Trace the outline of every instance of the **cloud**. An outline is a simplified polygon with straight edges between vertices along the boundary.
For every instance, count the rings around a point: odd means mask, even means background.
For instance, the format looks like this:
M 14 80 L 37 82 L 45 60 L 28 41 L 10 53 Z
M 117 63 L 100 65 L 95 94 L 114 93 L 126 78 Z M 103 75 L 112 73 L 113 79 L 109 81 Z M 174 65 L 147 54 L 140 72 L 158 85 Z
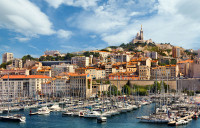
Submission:
M 69 5 L 67 6 L 81 7 L 85 9 L 90 8 L 88 7 L 93 7 L 97 5 L 98 0 L 45 0 L 48 4 L 49 2 L 49 5 L 55 8 L 57 8 L 62 4 Z
M 54 33 L 54 31 L 52 28 L 52 23 L 49 21 L 48 16 L 47 16 L 34 4 L 27 0 L 2 0 L 0 6 L 0 28 L 6 28 L 30 37 L 38 35 L 50 35 Z
M 144 39 L 151 39 L 156 42 L 161 43 L 169 42 L 175 45 L 179 45 L 185 47 L 191 48 L 196 46 L 189 45 L 192 43 L 198 44 L 200 37 L 198 33 L 200 32 L 200 20 L 199 16 L 200 8 L 198 8 L 200 5 L 200 1 L 196 0 L 189 2 L 186 0 L 141 0 L 137 1 L 133 0 L 126 1 L 120 0 L 108 0 L 107 2 L 103 2 L 96 7 L 89 10 L 85 10 L 78 15 L 68 18 L 67 23 L 71 22 L 75 26 L 84 31 L 88 32 L 92 32 L 110 45 L 118 45 L 122 43 L 127 43 L 131 41 L 135 36 L 137 32 L 139 32 L 141 23 L 143 25 L 144 35 Z
M 95 35 L 90 35 L 90 38 L 94 39 L 98 36 Z
M 61 29 L 57 31 L 57 35 L 59 38 L 63 38 L 68 39 L 72 36 L 72 32 L 70 31 L 65 30 Z
M 15 39 L 16 39 L 20 42 L 26 42 L 30 40 L 30 38 L 26 37 L 15 37 Z

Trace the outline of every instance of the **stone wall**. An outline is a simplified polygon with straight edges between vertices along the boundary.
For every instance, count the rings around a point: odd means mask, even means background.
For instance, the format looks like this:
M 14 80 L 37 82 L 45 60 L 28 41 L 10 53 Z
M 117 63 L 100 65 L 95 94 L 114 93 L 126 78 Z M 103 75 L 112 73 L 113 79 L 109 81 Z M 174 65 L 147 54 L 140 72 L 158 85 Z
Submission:
M 155 82 L 152 80 L 141 80 L 135 81 L 137 80 L 134 80 L 130 81 L 130 84 L 133 85 L 135 84 L 141 86 L 151 85 Z M 110 80 L 110 81 L 113 85 L 117 86 L 117 82 L 118 84 L 119 89 L 120 91 L 122 87 L 126 84 L 127 84 L 128 80 Z M 169 82 L 168 80 L 169 87 L 172 89 L 176 90 L 176 80 L 170 80 Z M 167 85 L 167 81 L 163 81 L 166 83 Z
M 191 91 L 196 90 L 194 91 L 200 90 L 200 79 L 198 78 L 194 79 L 184 79 L 180 80 L 182 79 L 178 80 L 177 81 L 177 89 L 178 91 L 182 91 L 186 89 L 186 90 Z

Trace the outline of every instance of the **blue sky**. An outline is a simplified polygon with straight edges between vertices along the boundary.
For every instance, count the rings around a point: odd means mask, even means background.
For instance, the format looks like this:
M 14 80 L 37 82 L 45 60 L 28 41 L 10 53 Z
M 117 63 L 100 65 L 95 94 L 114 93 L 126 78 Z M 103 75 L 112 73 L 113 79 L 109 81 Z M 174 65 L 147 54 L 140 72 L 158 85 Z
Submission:
M 185 48 L 191 48 L 198 49 L 199 45 L 200 31 L 200 20 L 199 16 L 200 10 L 200 0 L 194 0 L 190 1 L 186 0 L 2 0 L 0 4 L 0 54 L 7 52 L 12 52 L 16 58 L 22 57 L 23 55 L 30 54 L 35 57 L 39 57 L 46 50 L 58 50 L 64 53 L 76 51 L 96 49 L 101 49 L 111 45 L 119 45 L 122 43 L 129 43 L 140 29 L 140 25 L 143 24 L 144 36 L 145 39 L 151 39 L 158 43 L 164 42 L 169 42 L 174 45 L 181 46 Z

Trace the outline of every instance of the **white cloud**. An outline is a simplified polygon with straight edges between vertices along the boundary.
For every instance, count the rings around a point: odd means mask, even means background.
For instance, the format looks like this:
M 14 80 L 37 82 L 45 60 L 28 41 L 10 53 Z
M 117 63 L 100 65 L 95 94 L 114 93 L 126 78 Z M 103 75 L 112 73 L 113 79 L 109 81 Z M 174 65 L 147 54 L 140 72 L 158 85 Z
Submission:
M 97 5 L 98 0 L 44 0 L 49 3 L 49 5 L 55 8 L 57 8 L 62 4 L 63 4 L 70 6 L 81 7 L 85 9 L 90 8 L 88 7 L 93 7 Z
M 98 36 L 95 35 L 90 35 L 90 38 L 94 39 Z
M 16 39 L 20 42 L 26 42 L 30 40 L 30 38 L 26 37 L 15 37 L 15 39 Z
M 65 30 L 61 29 L 57 31 L 57 35 L 59 38 L 63 38 L 68 39 L 72 36 L 72 32 L 70 31 Z
M 140 24 L 143 24 L 144 36 L 146 40 L 152 38 L 156 42 L 169 42 L 175 45 L 179 45 L 188 48 L 196 47 L 191 45 L 191 43 L 197 44 L 200 40 L 199 31 L 200 33 L 200 19 L 199 15 L 200 9 L 200 0 L 194 0 L 190 2 L 186 0 L 157 0 L 159 1 L 151 0 L 143 0 L 135 1 L 131 0 L 127 2 L 120 0 L 108 0 L 108 2 L 105 2 L 97 7 L 85 11 L 80 14 L 73 17 L 68 18 L 67 22 L 73 21 L 73 25 L 85 31 L 92 32 L 100 36 L 102 40 L 106 42 L 110 45 L 118 45 L 122 43 L 127 43 L 133 39 L 133 38 L 140 29 Z
M 23 35 L 27 36 L 44 35 L 50 35 L 54 33 L 54 31 L 52 28 L 52 24 L 49 20 L 47 16 L 35 5 L 29 1 L 27 0 L 1 0 L 0 9 L 0 28 L 5 28 L 13 30 L 16 32 L 22 33 Z

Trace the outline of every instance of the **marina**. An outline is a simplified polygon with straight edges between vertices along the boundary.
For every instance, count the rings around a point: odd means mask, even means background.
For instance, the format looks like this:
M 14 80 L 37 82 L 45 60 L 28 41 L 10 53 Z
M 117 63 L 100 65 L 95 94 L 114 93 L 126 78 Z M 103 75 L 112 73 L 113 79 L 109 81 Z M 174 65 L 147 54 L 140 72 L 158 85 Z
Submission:
M 170 105 L 163 105 L 161 108 L 157 107 L 158 102 L 157 104 L 156 100 L 152 100 L 152 103 L 148 101 L 137 101 L 140 103 L 141 107 L 137 104 L 130 104 L 138 102 L 129 102 L 131 100 L 114 102 L 114 105 L 111 101 L 113 100 L 106 99 L 106 101 L 82 101 L 84 104 L 75 106 L 75 102 L 71 102 L 71 106 L 67 106 L 66 102 L 63 102 L 58 105 L 58 103 L 47 103 L 49 107 L 45 107 L 43 104 L 44 107 L 40 107 L 28 109 L 24 109 L 20 111 L 11 111 L 10 113 L 14 115 L 16 114 L 25 116 L 26 120 L 25 122 L 17 123 L 15 121 L 9 122 L 1 120 L 0 127 L 18 127 L 23 128 L 31 126 L 32 127 L 89 127 L 87 126 L 96 127 L 134 127 L 143 128 L 148 127 L 152 128 L 161 127 L 174 127 L 177 125 L 181 125 L 185 127 L 197 127 L 200 122 L 198 118 L 199 113 L 197 104 L 188 103 L 183 104 L 179 104 L 175 103 Z M 2 113 L 1 116 L 7 116 L 7 113 Z M 145 99 L 144 97 L 140 99 Z M 168 115 L 170 111 L 170 116 Z

